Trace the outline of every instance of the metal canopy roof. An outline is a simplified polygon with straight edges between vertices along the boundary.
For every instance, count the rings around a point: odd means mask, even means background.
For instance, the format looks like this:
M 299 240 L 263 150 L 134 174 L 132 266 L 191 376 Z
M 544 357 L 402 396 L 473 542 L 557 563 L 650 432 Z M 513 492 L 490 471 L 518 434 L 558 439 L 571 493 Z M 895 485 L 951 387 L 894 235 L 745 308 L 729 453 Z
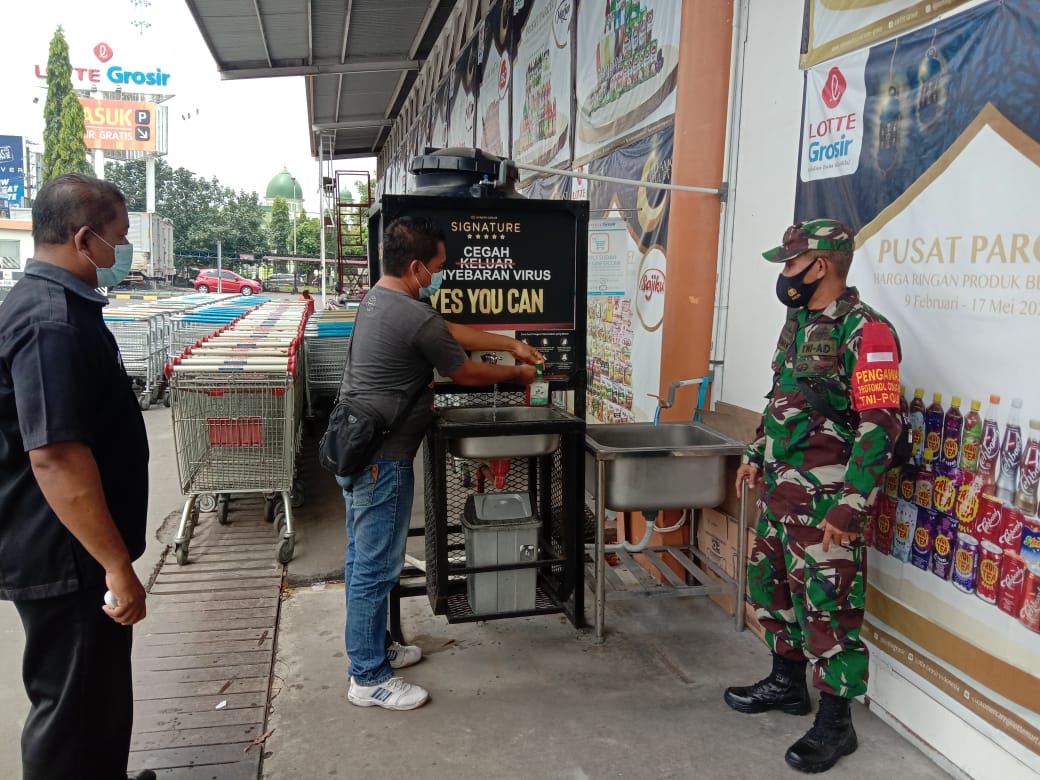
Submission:
M 331 137 L 333 158 L 375 156 L 383 146 L 391 126 L 454 7 L 457 0 L 185 0 L 224 79 L 305 76 L 311 153 L 317 157 L 321 134 Z M 323 154 L 329 154 L 328 140 Z

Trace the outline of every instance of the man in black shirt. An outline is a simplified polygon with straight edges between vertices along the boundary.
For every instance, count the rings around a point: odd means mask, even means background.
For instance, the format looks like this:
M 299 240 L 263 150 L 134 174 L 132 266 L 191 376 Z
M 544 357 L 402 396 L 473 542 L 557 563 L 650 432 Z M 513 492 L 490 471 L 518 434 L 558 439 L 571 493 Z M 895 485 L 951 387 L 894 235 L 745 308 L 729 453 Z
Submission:
M 145 592 L 130 563 L 144 552 L 148 484 L 148 443 L 141 414 L 114 340 L 102 321 L 101 311 L 107 300 L 94 287 L 116 285 L 129 270 L 128 215 L 124 199 L 117 187 L 87 176 L 67 174 L 48 181 L 40 190 L 33 209 L 34 256 L 0 308 L 0 597 L 15 602 L 26 636 L 22 676 L 31 705 L 21 738 L 24 780 L 107 779 L 126 777 L 133 707 L 130 659 L 132 625 L 145 617 Z M 103 606 L 106 588 L 116 598 L 116 607 Z

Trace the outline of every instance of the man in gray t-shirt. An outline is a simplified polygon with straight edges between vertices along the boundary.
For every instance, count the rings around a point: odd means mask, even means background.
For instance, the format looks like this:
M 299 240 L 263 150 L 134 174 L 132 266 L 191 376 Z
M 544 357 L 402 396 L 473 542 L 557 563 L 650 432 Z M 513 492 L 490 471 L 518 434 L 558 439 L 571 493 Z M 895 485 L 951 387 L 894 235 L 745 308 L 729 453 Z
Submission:
M 443 232 L 426 219 L 403 217 L 389 224 L 384 235 L 381 279 L 364 298 L 358 312 L 340 394 L 379 413 L 391 430 L 369 465 L 352 475 L 337 478 L 345 497 L 348 540 L 345 567 L 347 609 L 346 648 L 350 661 L 349 701 L 356 705 L 401 710 L 413 709 L 428 701 L 427 691 L 394 675 L 394 670 L 416 663 L 422 658 L 420 647 L 386 643 L 387 599 L 402 570 L 414 492 L 413 460 L 433 414 L 433 368 L 458 384 L 479 386 L 505 382 L 527 385 L 536 377 L 533 364 L 542 361 L 538 351 L 514 339 L 446 323 L 438 313 L 420 299 L 436 292 L 446 258 Z M 502 366 L 469 360 L 465 350 L 509 350 L 519 361 L 517 365 Z

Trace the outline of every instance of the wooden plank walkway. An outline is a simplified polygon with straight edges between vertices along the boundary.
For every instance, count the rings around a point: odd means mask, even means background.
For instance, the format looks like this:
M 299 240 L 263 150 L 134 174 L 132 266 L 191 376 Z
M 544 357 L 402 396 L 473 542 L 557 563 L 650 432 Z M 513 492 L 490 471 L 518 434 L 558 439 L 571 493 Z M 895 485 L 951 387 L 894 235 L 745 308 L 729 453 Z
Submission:
M 263 501 L 257 497 L 232 500 L 227 527 L 218 525 L 215 515 L 204 515 L 189 548 L 189 564 L 179 567 L 171 551 L 149 593 L 147 618 L 135 630 L 133 657 L 135 697 L 135 719 L 129 764 L 132 772 L 149 767 L 164 777 L 179 780 L 255 780 L 259 775 L 264 745 L 252 743 L 264 735 L 274 653 L 283 567 L 275 562 L 277 540 L 274 528 L 263 520 Z

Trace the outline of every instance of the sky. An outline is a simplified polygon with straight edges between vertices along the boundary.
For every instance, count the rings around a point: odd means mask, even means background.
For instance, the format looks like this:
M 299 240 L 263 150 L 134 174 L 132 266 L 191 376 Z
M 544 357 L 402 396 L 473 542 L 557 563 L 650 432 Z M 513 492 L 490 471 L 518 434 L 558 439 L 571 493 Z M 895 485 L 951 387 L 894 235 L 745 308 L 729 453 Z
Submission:
M 166 161 L 175 168 L 182 166 L 205 178 L 216 176 L 224 186 L 258 191 L 262 199 L 269 180 L 286 166 L 302 186 L 307 213 L 318 213 L 318 162 L 310 157 L 304 79 L 300 77 L 223 81 L 184 0 L 152 0 L 148 6 L 139 6 L 131 0 L 33 0 L 32 9 L 17 26 L 0 23 L 7 72 L 0 88 L 0 135 L 19 135 L 42 144 L 45 89 L 43 80 L 36 77 L 35 67 L 45 68 L 50 40 L 57 26 L 62 24 L 70 46 L 71 66 L 104 70 L 115 63 L 132 70 L 149 71 L 160 68 L 169 75 L 169 147 Z M 374 171 L 375 159 L 336 161 L 336 169 Z M 111 46 L 113 57 L 101 65 L 92 50 L 101 41 Z M 149 23 L 147 27 L 136 27 L 135 20 Z M 14 0 L 0 0 L 2 7 Z M 73 86 L 80 86 L 73 73 Z M 0 10 L 1 21 L 7 8 Z

